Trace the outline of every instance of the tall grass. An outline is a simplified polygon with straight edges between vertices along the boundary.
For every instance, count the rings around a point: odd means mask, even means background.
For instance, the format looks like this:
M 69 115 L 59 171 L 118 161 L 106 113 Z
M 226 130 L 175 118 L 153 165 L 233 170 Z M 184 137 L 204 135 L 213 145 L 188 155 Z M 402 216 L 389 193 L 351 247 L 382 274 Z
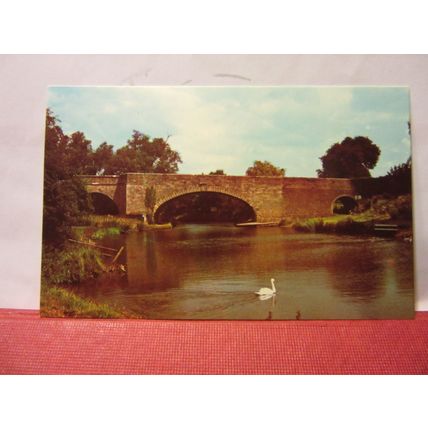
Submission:
M 139 231 L 148 230 L 167 229 L 172 228 L 172 223 L 160 224 L 147 224 L 140 218 L 112 216 L 113 215 L 88 215 L 83 217 L 82 221 L 82 225 L 86 226 L 90 226 L 100 228 L 119 228 L 121 233 L 125 233 L 131 231 Z
M 102 228 L 109 228 L 113 227 L 118 228 L 123 232 L 126 232 L 130 230 L 137 230 L 143 224 L 143 220 L 139 218 L 126 217 L 122 217 L 110 215 L 98 215 L 92 214 L 92 215 L 83 216 L 81 224 L 85 226 L 90 226 Z
M 64 249 L 60 250 L 49 249 L 44 249 L 42 259 L 42 280 L 48 284 L 69 284 L 78 283 L 85 280 L 99 275 L 106 269 L 99 253 L 96 249 L 78 246 L 67 245 Z

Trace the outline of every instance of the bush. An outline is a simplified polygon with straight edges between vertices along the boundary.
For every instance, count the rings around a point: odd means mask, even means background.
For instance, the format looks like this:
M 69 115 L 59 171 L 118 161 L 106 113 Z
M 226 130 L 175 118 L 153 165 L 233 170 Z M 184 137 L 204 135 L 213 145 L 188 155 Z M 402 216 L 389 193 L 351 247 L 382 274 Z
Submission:
M 89 196 L 80 180 L 76 176 L 70 179 L 57 181 L 46 176 L 44 186 L 43 232 L 43 242 L 53 244 L 60 246 L 71 236 L 71 230 L 72 226 L 79 224 L 81 216 L 91 211 L 92 207 Z
M 118 235 L 122 232 L 121 228 L 115 227 L 110 227 L 108 228 L 102 228 L 93 233 L 91 236 L 92 239 L 97 240 L 102 239 L 107 236 L 111 236 Z
M 392 219 L 396 220 L 400 220 L 411 221 L 412 217 L 412 204 L 411 195 L 402 195 L 394 200 L 389 202 L 387 206 L 387 211 Z
M 68 284 L 77 283 L 96 276 L 103 272 L 105 268 L 100 255 L 96 249 L 91 248 L 66 246 L 63 250 L 44 248 L 42 258 L 42 280 L 48 284 Z

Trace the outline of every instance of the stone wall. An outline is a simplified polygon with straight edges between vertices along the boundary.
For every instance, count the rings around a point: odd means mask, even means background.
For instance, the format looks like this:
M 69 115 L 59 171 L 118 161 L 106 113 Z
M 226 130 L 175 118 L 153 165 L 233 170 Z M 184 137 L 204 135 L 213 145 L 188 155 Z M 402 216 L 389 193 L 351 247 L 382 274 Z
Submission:
M 119 210 L 119 213 L 124 214 L 126 213 L 126 175 L 119 176 L 82 176 L 80 177 L 84 183 L 86 188 L 89 193 L 99 193 L 103 194 L 107 196 L 114 201 L 117 206 Z
M 147 212 L 144 203 L 146 189 L 153 186 L 156 190 L 156 202 L 155 211 L 167 201 L 185 194 L 197 192 L 218 192 L 241 199 L 254 209 L 258 221 L 277 221 L 287 217 L 325 216 L 332 214 L 332 205 L 335 199 L 341 196 L 354 196 L 357 192 L 352 180 L 346 179 L 329 179 L 307 178 L 272 177 L 220 176 L 210 175 L 158 174 L 129 173 L 119 176 L 86 176 L 82 177 L 89 192 L 100 192 L 110 197 L 118 206 L 120 213 L 130 215 L 140 215 Z

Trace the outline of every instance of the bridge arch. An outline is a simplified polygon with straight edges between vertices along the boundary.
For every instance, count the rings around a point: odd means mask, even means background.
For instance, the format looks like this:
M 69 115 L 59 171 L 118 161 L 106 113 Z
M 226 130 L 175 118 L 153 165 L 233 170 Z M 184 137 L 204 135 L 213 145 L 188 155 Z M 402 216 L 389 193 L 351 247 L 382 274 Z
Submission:
M 108 214 L 112 214 L 114 215 L 119 214 L 119 209 L 117 205 L 113 199 L 108 195 L 104 193 L 97 191 L 89 192 L 90 198 L 91 198 L 95 213 L 103 215 Z
M 159 222 L 159 215 L 162 209 L 175 200 L 179 200 L 179 199 L 187 196 L 201 194 L 201 195 L 214 194 L 225 196 L 241 203 L 243 207 L 246 207 L 248 215 L 246 218 L 240 219 L 238 221 L 257 221 L 257 212 L 255 207 L 251 203 L 248 199 L 239 194 L 221 189 L 206 189 L 196 188 L 194 189 L 187 189 L 186 191 L 176 192 L 170 194 L 159 199 L 155 205 L 153 212 L 154 221 L 157 223 Z M 234 221 L 234 219 L 232 218 L 229 220 Z
M 331 213 L 334 214 L 350 214 L 357 206 L 358 205 L 355 199 L 354 195 L 347 194 L 343 194 L 336 197 L 333 201 L 331 205 Z

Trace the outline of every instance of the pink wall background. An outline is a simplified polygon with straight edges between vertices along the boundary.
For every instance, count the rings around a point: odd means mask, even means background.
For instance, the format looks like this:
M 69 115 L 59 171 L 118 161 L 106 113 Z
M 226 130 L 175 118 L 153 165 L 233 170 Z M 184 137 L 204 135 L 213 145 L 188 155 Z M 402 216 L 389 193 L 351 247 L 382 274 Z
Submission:
M 46 87 L 51 85 L 306 85 L 408 85 L 411 90 L 412 140 L 413 145 L 416 288 L 416 310 L 428 310 L 428 266 L 426 255 L 428 251 L 428 226 L 424 219 L 428 217 L 428 195 L 426 166 L 428 162 L 428 145 L 425 141 L 428 135 L 428 55 L 180 55 L 72 55 L 2 55 L 0 59 L 0 237 L 0 308 L 38 309 L 39 305 L 39 292 L 42 204 L 43 134 L 47 94 Z

